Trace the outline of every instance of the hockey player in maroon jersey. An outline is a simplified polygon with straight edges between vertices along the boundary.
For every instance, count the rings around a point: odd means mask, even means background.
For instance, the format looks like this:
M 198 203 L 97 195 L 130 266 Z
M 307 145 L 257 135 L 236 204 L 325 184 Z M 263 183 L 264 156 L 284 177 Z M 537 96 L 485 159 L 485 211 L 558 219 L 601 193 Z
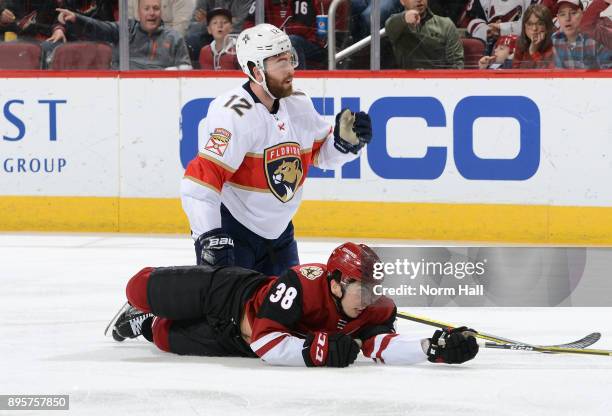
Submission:
M 119 341 L 142 335 L 163 351 L 189 355 L 259 357 L 267 363 L 275 365 L 345 367 L 353 363 L 360 351 L 377 362 L 400 365 L 414 364 L 426 360 L 439 363 L 462 363 L 475 357 L 479 349 L 473 334 L 465 327 L 445 331 L 437 330 L 430 339 L 412 339 L 395 332 L 396 306 L 389 297 L 374 295 L 373 287 L 382 282 L 373 278 L 374 263 L 381 261 L 369 246 L 346 243 L 334 249 L 326 265 L 315 263 L 293 267 L 279 277 L 269 276 L 243 268 L 198 266 L 159 268 L 145 268 L 131 278 L 126 287 L 128 302 L 111 324 L 114 338 Z

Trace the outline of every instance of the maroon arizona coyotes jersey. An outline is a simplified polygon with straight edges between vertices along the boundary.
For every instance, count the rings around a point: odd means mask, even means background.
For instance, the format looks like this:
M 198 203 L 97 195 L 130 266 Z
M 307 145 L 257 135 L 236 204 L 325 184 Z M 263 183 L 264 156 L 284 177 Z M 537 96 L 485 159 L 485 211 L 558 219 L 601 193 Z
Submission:
M 330 290 L 327 275 L 326 265 L 313 263 L 294 267 L 282 276 L 269 282 L 258 289 L 247 305 L 247 314 L 252 327 L 251 347 L 257 355 L 270 364 L 296 366 L 306 366 L 302 353 L 305 336 L 310 333 L 320 332 L 348 334 L 363 341 L 362 351 L 364 355 L 378 361 L 393 364 L 404 364 L 422 361 L 425 357 L 418 340 L 410 341 L 396 335 L 393 325 L 396 317 L 396 306 L 390 298 L 382 297 L 368 307 L 355 319 L 350 319 L 341 312 Z

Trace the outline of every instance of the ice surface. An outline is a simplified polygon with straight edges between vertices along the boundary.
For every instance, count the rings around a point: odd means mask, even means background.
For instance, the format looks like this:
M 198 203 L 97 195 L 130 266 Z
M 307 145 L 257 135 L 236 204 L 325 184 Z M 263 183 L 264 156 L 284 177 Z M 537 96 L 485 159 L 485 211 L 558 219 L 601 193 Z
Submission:
M 142 267 L 193 264 L 193 247 L 189 238 L 115 235 L 0 234 L 0 394 L 70 394 L 70 414 L 85 415 L 392 415 L 612 415 L 612 357 L 553 355 L 516 351 L 482 350 L 476 359 L 466 365 L 450 366 L 425 363 L 411 367 L 394 367 L 374 364 L 362 358 L 354 366 L 344 369 L 281 368 L 268 366 L 256 359 L 183 357 L 161 352 L 145 341 L 131 339 L 119 344 L 103 336 L 104 327 L 124 301 L 124 287 L 127 279 Z M 560 343 L 574 340 L 594 331 L 602 332 L 602 339 L 593 347 L 612 348 L 611 308 L 421 308 L 412 312 L 455 323 L 464 323 L 486 332 L 534 343 Z M 338 241 L 299 241 L 302 262 L 323 261 Z M 432 328 L 400 320 L 397 331 L 419 337 L 431 336 Z

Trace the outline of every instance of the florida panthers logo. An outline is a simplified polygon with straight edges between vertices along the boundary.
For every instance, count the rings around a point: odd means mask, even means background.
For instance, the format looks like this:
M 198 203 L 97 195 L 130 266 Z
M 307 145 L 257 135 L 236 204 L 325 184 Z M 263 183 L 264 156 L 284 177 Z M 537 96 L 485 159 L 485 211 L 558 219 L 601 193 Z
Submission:
M 301 149 L 298 143 L 291 142 L 280 144 L 266 149 L 264 153 L 264 160 L 266 176 L 269 188 L 274 195 L 282 202 L 287 202 L 292 199 L 301 184 L 303 176 L 303 169 L 301 157 Z

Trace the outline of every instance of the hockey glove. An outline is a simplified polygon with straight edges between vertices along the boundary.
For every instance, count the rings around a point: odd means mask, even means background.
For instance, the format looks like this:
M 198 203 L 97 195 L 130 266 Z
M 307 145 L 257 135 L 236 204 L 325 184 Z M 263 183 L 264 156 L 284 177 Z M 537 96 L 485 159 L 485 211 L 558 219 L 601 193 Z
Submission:
M 474 335 L 477 332 L 464 326 L 452 329 L 436 330 L 432 338 L 425 339 L 423 344 L 424 350 L 428 357 L 428 361 L 435 363 L 460 364 L 470 360 L 474 358 L 478 352 L 479 348 Z
M 232 238 L 224 232 L 221 228 L 217 228 L 202 234 L 198 237 L 195 243 L 196 252 L 198 256 L 197 260 L 199 265 L 220 266 L 234 266 L 234 244 Z
M 343 334 L 329 334 L 325 332 L 316 332 L 308 335 L 305 341 L 302 352 L 305 363 L 309 367 L 316 366 L 339 367 L 346 367 L 354 362 L 360 350 L 358 343 L 349 335 Z
M 352 113 L 349 109 L 345 109 L 336 115 L 336 119 L 334 131 L 334 146 L 341 152 L 346 154 L 350 152 L 356 155 L 362 147 L 370 142 L 372 137 L 372 131 L 371 120 L 368 114 L 362 112 Z

